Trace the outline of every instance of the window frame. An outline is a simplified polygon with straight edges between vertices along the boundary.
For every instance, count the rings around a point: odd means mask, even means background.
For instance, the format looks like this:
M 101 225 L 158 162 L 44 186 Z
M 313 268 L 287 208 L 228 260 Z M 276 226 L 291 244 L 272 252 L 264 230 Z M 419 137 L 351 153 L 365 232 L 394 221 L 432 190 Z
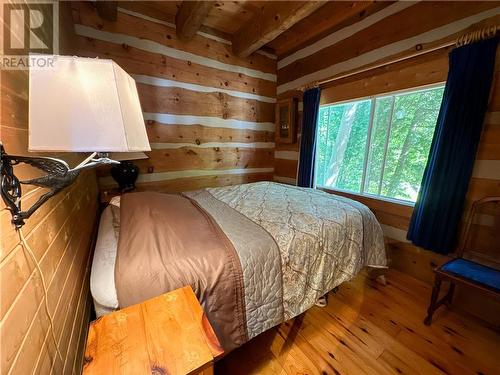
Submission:
M 321 190 L 332 192 L 339 192 L 378 200 L 413 207 L 416 202 L 373 194 L 364 191 L 366 179 L 369 153 L 370 149 L 369 146 L 371 142 L 371 135 L 373 127 L 373 122 L 375 110 L 375 103 L 376 99 L 387 97 L 394 97 L 391 108 L 391 114 L 389 128 L 384 150 L 384 161 L 382 169 L 385 170 L 386 157 L 389 144 L 390 133 L 394 111 L 395 96 L 410 93 L 415 93 L 432 89 L 441 88 L 445 88 L 446 81 L 441 81 L 435 83 L 377 94 L 353 98 L 335 102 L 321 104 L 319 108 L 335 105 L 340 105 L 357 101 L 363 101 L 370 100 L 370 118 L 367 131 L 367 138 L 366 143 L 360 192 L 320 185 L 316 185 L 317 159 L 317 147 L 315 151 L 314 172 L 314 188 Z M 319 139 L 319 125 L 316 128 L 316 139 Z M 382 173 L 380 184 L 382 183 L 383 177 Z

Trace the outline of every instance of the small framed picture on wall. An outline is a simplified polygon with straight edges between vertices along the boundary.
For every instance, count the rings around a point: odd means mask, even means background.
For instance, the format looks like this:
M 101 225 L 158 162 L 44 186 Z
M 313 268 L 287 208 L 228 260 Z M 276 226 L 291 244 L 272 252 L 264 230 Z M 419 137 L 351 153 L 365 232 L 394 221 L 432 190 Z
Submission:
M 275 138 L 277 143 L 294 143 L 296 139 L 296 129 L 297 111 L 297 107 L 298 103 L 297 98 L 289 98 L 277 101 L 276 114 L 276 134 Z

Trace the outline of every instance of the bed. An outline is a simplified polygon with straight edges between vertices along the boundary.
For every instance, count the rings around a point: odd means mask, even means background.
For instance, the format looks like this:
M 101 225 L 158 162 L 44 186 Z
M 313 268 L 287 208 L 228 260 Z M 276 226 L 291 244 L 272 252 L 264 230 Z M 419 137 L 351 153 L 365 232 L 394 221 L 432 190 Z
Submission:
M 271 182 L 258 182 L 249 184 L 207 189 L 179 194 L 166 194 L 150 192 L 130 193 L 114 199 L 102 213 L 91 273 L 91 290 L 97 315 L 101 316 L 118 308 L 125 307 L 185 285 L 190 285 L 199 299 L 225 350 L 230 351 L 263 332 L 306 311 L 323 295 L 342 283 L 355 277 L 363 267 L 386 268 L 386 257 L 381 227 L 370 210 L 359 202 L 313 189 L 307 189 Z

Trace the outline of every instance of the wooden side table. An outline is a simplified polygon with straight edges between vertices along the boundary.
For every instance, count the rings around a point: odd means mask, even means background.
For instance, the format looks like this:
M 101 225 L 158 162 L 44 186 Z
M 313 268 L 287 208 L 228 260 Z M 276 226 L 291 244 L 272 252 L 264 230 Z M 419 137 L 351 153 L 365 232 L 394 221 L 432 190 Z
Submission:
M 195 295 L 190 287 L 184 287 L 132 306 L 122 309 L 102 317 L 91 323 L 88 334 L 83 373 L 87 375 L 94 374 L 131 374 L 135 375 L 146 374 L 167 374 L 171 375 L 200 374 L 206 375 L 213 374 L 213 360 L 223 354 L 222 348 Z

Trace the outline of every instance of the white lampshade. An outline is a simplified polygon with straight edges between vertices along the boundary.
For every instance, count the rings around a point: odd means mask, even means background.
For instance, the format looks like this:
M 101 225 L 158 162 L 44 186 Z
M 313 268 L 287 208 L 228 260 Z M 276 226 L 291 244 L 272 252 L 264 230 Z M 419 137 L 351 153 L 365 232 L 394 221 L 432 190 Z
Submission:
M 54 56 L 54 66 L 43 69 L 30 69 L 29 78 L 29 151 L 95 152 L 110 152 L 151 151 L 147 136 L 135 82 L 124 70 L 111 60 L 61 56 Z
M 118 161 L 126 161 L 133 160 L 148 159 L 149 157 L 143 152 L 120 152 L 116 153 L 111 153 L 109 156 L 110 159 Z

